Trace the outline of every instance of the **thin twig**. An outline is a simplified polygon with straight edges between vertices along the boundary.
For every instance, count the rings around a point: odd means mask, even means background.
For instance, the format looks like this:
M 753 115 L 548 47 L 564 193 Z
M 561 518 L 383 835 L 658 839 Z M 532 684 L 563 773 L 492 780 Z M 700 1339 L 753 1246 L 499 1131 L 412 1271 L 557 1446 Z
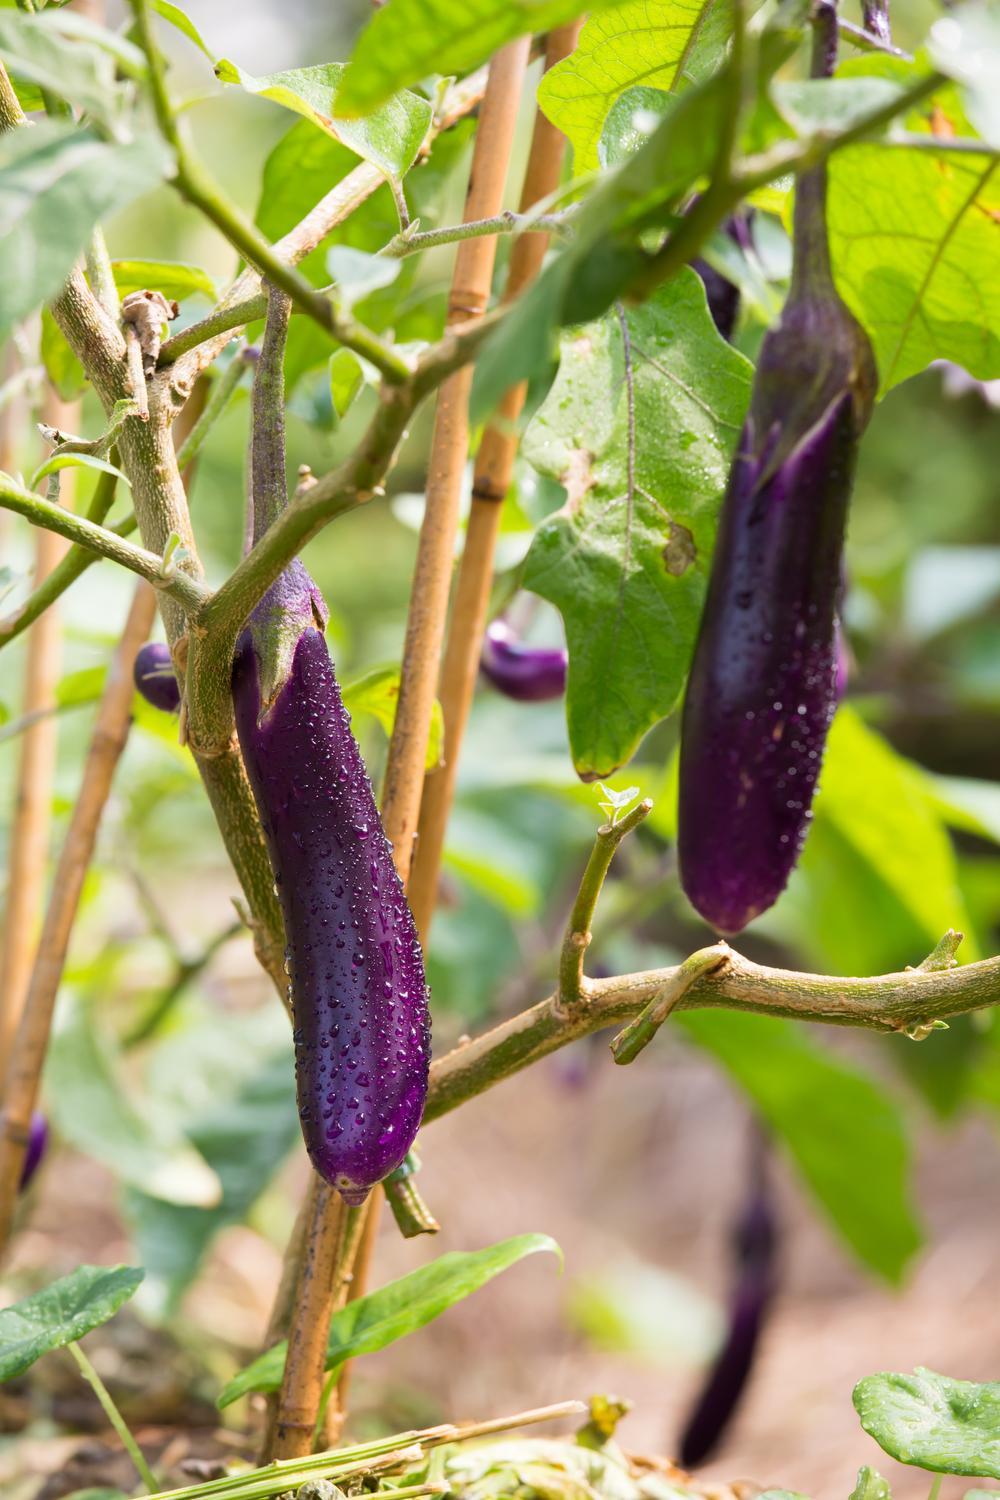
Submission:
M 79 791 L 55 873 L 26 1002 L 11 1052 L 3 1112 L 0 1118 L 0 1254 L 8 1241 L 30 1124 L 47 1047 L 56 997 L 84 882 L 93 855 L 98 829 L 111 787 L 114 772 L 127 739 L 133 690 L 132 667 L 137 650 L 147 640 L 155 612 L 155 595 L 146 585 L 137 588 L 120 643 L 111 662 L 99 707 Z
M 458 515 L 460 484 L 468 447 L 468 400 L 472 374 L 467 369 L 441 384 L 429 465 L 426 509 L 418 549 L 403 656 L 400 693 L 388 756 L 382 807 L 383 822 L 402 881 L 408 877 L 439 668 Z M 331 1289 L 324 1268 L 335 1265 L 340 1213 L 329 1194 L 320 1193 L 307 1243 L 311 1250 L 303 1262 L 297 1288 L 287 1366 L 281 1394 L 275 1453 L 304 1452 L 313 1427 L 303 1425 L 306 1412 L 314 1423 L 322 1392 L 323 1361 L 317 1362 L 314 1328 L 319 1327 L 324 1338 L 330 1322 Z M 504 48 L 492 61 L 478 129 L 464 217 L 473 221 L 499 212 L 530 44 L 526 37 Z M 493 238 L 465 240 L 457 252 L 447 318 L 452 325 L 481 315 L 487 303 L 495 251 Z
M 495 421 L 485 430 L 476 456 L 466 537 L 454 593 L 439 690 L 445 729 L 442 765 L 426 775 L 421 799 L 417 841 L 408 892 L 418 930 L 426 941 L 434 911 L 447 824 L 454 795 L 460 752 L 474 693 L 493 577 L 493 564 L 503 502 L 511 483 L 518 442 L 517 425 L 528 386 L 524 381 L 505 393 Z M 566 142 L 560 131 L 538 109 L 521 196 L 522 217 L 536 204 L 546 200 L 559 184 Z M 510 304 L 540 271 L 548 243 L 543 237 L 522 237 L 513 246 L 503 303 Z M 574 50 L 580 22 L 550 32 L 546 47 L 546 69 Z
M 571 219 L 571 212 L 532 215 L 523 209 L 519 214 L 509 209 L 491 217 L 452 226 L 445 226 L 431 230 L 398 233 L 377 253 L 388 258 L 401 259 L 428 249 L 460 242 L 466 239 L 490 235 L 507 234 L 521 235 L 531 233 L 548 235 L 565 231 Z
M 693 953 L 679 965 L 677 971 L 639 1015 L 612 1040 L 611 1050 L 615 1062 L 620 1065 L 630 1064 L 648 1044 L 676 1007 L 680 1000 L 697 980 L 707 974 L 720 971 L 729 961 L 728 944 L 721 942 Z
M 90 1386 L 110 1423 L 133 1462 L 147 1493 L 152 1494 L 157 1488 L 156 1480 L 139 1446 L 124 1420 L 102 1379 L 77 1341 L 68 1345 L 69 1351 L 74 1358 L 82 1376 Z
M 613 858 L 624 838 L 646 818 L 653 808 L 652 800 L 644 799 L 618 822 L 602 825 L 597 831 L 593 847 L 583 874 L 568 922 L 559 963 L 559 1004 L 567 1014 L 585 1001 L 583 973 L 585 954 L 591 940 L 591 924 L 604 881 Z

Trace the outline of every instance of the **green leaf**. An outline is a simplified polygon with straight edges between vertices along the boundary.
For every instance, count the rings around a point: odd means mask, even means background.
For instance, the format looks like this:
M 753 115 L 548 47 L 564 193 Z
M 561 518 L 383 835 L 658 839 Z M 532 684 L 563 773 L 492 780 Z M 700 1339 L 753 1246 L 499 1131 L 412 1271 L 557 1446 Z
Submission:
M 428 101 L 413 93 L 405 92 L 395 95 L 364 121 L 337 118 L 334 103 L 338 87 L 345 70 L 342 64 L 332 63 L 255 78 L 228 59 L 220 59 L 215 66 L 216 75 L 224 83 L 238 84 L 250 93 L 259 94 L 307 118 L 326 133 L 393 178 L 402 177 L 414 162 L 432 119 L 432 108 Z
M 909 1151 L 901 1115 L 886 1092 L 860 1071 L 831 1055 L 791 1022 L 740 1013 L 703 1011 L 682 1013 L 676 1021 L 697 1044 L 712 1053 L 753 1102 L 762 1119 L 788 1151 L 807 1186 L 848 1245 L 867 1266 L 896 1285 L 900 1281 L 908 1261 L 922 1243 L 909 1192 Z
M 522 1234 L 475 1252 L 450 1252 L 342 1308 L 332 1319 L 325 1367 L 329 1371 L 362 1354 L 375 1352 L 419 1329 L 524 1257 L 546 1250 L 562 1259 L 558 1244 L 545 1234 Z M 284 1341 L 264 1353 L 223 1388 L 217 1403 L 223 1408 L 250 1391 L 272 1391 L 280 1387 L 288 1345 Z
M 274 1030 L 267 1021 L 244 1029 L 239 1057 L 233 1058 L 231 1029 L 222 1018 L 210 1017 L 166 1037 L 151 1050 L 147 1068 L 158 1110 L 184 1128 L 191 1144 L 215 1174 L 222 1188 L 217 1205 L 203 1208 L 173 1203 L 134 1188 L 127 1192 L 124 1205 L 148 1276 L 147 1291 L 159 1314 L 169 1316 L 197 1272 L 203 1256 L 216 1234 L 230 1224 L 243 1223 L 275 1172 L 302 1139 L 294 1089 L 294 1064 L 287 1038 L 275 1045 Z M 176 1097 L 162 1097 L 154 1081 L 168 1079 Z
M 160 291 L 167 299 L 182 301 L 189 296 L 200 295 L 214 301 L 217 295 L 217 289 L 212 278 L 200 267 L 185 263 L 151 260 L 122 259 L 112 261 L 112 268 L 116 285 L 121 297 L 138 290 L 153 289 Z
M 125 95 L 122 86 L 116 81 L 114 60 L 107 51 L 79 41 L 61 36 L 57 30 L 63 19 L 57 16 L 33 15 L 0 12 L 0 50 L 5 66 L 17 76 L 77 106 L 110 131 L 116 128 Z
M 47 307 L 42 310 L 41 322 L 40 353 L 48 378 L 63 401 L 71 402 L 86 389 L 87 381 L 82 366 L 70 347 Z
M 391 737 L 399 698 L 400 670 L 394 665 L 374 669 L 343 687 L 343 701 L 350 715 L 367 714 L 375 718 L 383 728 L 387 736 Z M 444 736 L 443 714 L 439 700 L 435 700 L 426 757 L 426 768 L 432 769 L 440 763 Z
M 91 1022 L 88 1006 L 77 1004 L 55 1032 L 46 1062 L 47 1101 L 60 1134 L 79 1150 L 108 1166 L 121 1180 L 180 1204 L 215 1205 L 219 1200 L 221 1187 L 215 1173 L 175 1128 L 150 1118 L 149 1111 L 132 1102 L 123 1088 L 122 1065 L 107 1034 L 98 1035 Z
M 614 0 L 609 0 L 505 0 L 390 0 L 368 23 L 357 44 L 337 98 L 337 107 L 344 116 L 367 115 L 398 89 L 414 84 L 428 75 L 464 74 L 490 58 L 499 48 L 523 34 L 544 32 L 573 20 L 586 9 L 599 10 Z
M 155 11 L 189 39 L 204 55 L 214 62 L 214 54 L 207 46 L 194 23 L 182 8 L 170 0 L 151 0 L 152 7 Z
M 1000 212 L 1000 174 L 996 157 L 984 146 L 983 156 L 912 149 L 875 142 L 853 145 L 833 154 L 829 170 L 828 217 L 831 252 L 839 290 L 872 339 L 883 393 L 940 358 L 959 363 L 978 379 L 1000 376 L 1000 287 L 994 274 Z M 877 74 L 903 84 L 912 83 L 922 70 L 894 59 L 868 59 L 847 64 L 843 71 L 849 76 Z M 954 88 L 935 96 L 933 118 L 942 132 L 968 133 Z M 906 119 L 906 128 L 927 134 L 929 109 Z
M 686 675 L 706 587 L 718 506 L 749 397 L 751 367 L 717 332 L 708 311 L 703 284 L 686 269 L 642 306 L 625 314 L 631 355 L 634 408 L 632 420 L 622 327 L 617 313 L 566 334 L 557 382 L 526 432 L 522 450 L 529 461 L 567 487 L 567 504 L 541 524 L 524 565 L 523 584 L 552 602 L 563 614 L 568 644 L 567 718 L 574 765 L 583 780 L 604 779 L 633 755 L 643 735 L 674 708 Z
M 0 338 L 60 288 L 98 220 L 156 186 L 162 178 L 166 164 L 162 146 L 151 136 L 128 144 L 107 144 L 89 129 L 46 120 L 27 130 L 9 131 L 0 140 Z
M 473 420 L 481 420 L 492 412 L 507 389 L 521 379 L 533 377 L 555 357 L 555 329 L 599 316 L 627 285 L 645 258 L 637 237 L 640 226 L 668 223 L 671 211 L 713 165 L 723 121 L 728 79 L 723 75 L 683 93 L 643 146 L 600 180 L 575 214 L 573 242 L 548 264 L 485 343 L 477 363 L 472 406 Z
M 919 925 L 930 948 L 950 926 L 968 933 L 970 944 L 965 956 L 976 957 L 976 945 L 958 883 L 955 851 L 934 802 L 933 792 L 920 769 L 900 757 L 882 737 L 866 726 L 851 707 L 840 708 L 829 735 L 814 812 L 816 822 L 828 821 L 870 865 Z
M 391 285 L 400 272 L 401 264 L 398 260 L 373 254 L 344 245 L 337 245 L 330 249 L 326 257 L 327 270 L 336 286 L 335 299 L 340 306 L 348 311 L 372 293 Z
M 867 1466 L 863 1466 L 859 1471 L 855 1487 L 851 1493 L 849 1500 L 891 1500 L 891 1489 L 889 1484 L 878 1472 Z
M 90 1331 L 108 1320 L 134 1293 L 143 1279 L 144 1269 L 130 1266 L 102 1267 L 84 1265 L 40 1291 L 0 1311 L 0 1383 L 21 1376 L 43 1354 L 77 1341 Z
M 55 472 L 74 467 L 90 469 L 115 475 L 127 485 L 131 484 L 124 472 L 106 460 L 93 454 L 70 453 L 54 453 L 34 471 L 28 487 L 35 488 L 42 479 Z
M 352 351 L 343 348 L 338 350 L 329 359 L 329 378 L 331 399 L 334 410 L 338 418 L 343 418 L 362 388 L 365 379 L 364 372 L 358 358 Z
M 956 1380 L 919 1367 L 912 1374 L 878 1373 L 862 1379 L 853 1390 L 853 1402 L 864 1430 L 892 1457 L 900 1462 L 943 1473 L 1000 1478 L 1000 1382 L 979 1383 Z
M 538 102 L 544 113 L 568 137 L 574 149 L 574 167 L 577 175 L 598 167 L 598 145 L 607 115 L 618 96 L 636 84 L 673 92 L 704 80 L 719 63 L 731 32 L 731 0 L 628 0 L 592 16 L 583 28 L 576 51 L 548 71 L 538 87 Z

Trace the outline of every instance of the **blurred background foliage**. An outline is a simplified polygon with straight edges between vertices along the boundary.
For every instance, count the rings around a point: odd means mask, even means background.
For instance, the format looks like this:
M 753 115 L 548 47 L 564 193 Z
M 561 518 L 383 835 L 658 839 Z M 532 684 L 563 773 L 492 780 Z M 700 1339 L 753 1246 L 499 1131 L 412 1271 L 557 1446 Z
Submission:
M 787 893 L 740 941 L 750 957 L 828 973 L 875 973 L 918 963 L 949 926 L 965 931 L 964 959 L 1000 950 L 1000 529 L 1000 395 L 935 368 L 895 389 L 878 409 L 863 445 L 850 526 L 845 620 L 851 658 L 849 695 L 836 724 L 806 853 Z M 74 940 L 44 1096 L 60 1140 L 112 1172 L 136 1255 L 149 1269 L 142 1301 L 154 1318 L 175 1312 L 218 1228 L 243 1221 L 280 1247 L 295 1209 L 291 1189 L 270 1186 L 275 1170 L 299 1148 L 284 1016 L 252 962 L 246 934 L 232 935 L 234 884 L 188 753 L 177 745 L 175 721 L 136 701 L 136 726 L 119 772 Z M 669 1086 L 691 1046 L 708 1053 L 772 1131 L 837 1233 L 871 1272 L 899 1283 L 922 1237 L 907 1142 L 915 1123 L 1000 1111 L 1000 1039 L 988 1015 L 964 1019 L 922 1041 L 825 1033 L 723 1012 L 686 1017 L 641 1063 Z M 428 952 L 437 1049 L 549 993 L 561 929 L 598 819 L 597 793 L 573 777 L 561 704 L 513 704 L 483 686 L 474 705 L 448 847 L 444 893 Z M 431 419 L 424 410 L 408 437 L 385 500 L 338 521 L 310 544 L 305 557 L 331 608 L 330 639 L 344 681 L 399 660 Z M 175 81 L 209 163 L 270 236 L 281 234 L 352 161 L 344 149 L 265 102 L 217 85 L 204 58 L 171 37 Z M 652 818 L 623 849 L 598 914 L 589 972 L 620 972 L 672 962 L 710 939 L 676 883 L 672 846 L 676 717 L 654 729 L 614 786 L 634 785 L 658 802 Z M 52 846 L 57 849 L 75 793 L 96 690 L 132 590 L 128 578 L 100 562 L 64 597 L 65 666 Z M 210 44 L 253 72 L 346 55 L 366 8 L 257 0 L 234 13 L 225 0 L 192 0 L 188 8 Z M 240 555 L 248 401 L 242 391 L 203 449 L 191 496 L 196 531 L 210 578 L 221 579 Z M 289 465 L 325 470 L 352 446 L 372 399 L 365 391 L 342 422 L 333 413 L 324 343 L 297 319 L 290 352 Z M 227 246 L 171 193 L 159 191 L 108 226 L 112 255 L 195 262 L 221 286 L 236 268 Z M 432 338 L 440 330 L 451 251 L 405 263 L 405 285 L 364 304 L 365 317 L 405 338 Z M 412 205 L 427 227 L 459 218 L 472 124 L 455 129 L 408 182 Z M 560 488 L 522 464 L 505 518 L 497 605 L 513 595 L 533 524 L 561 502 Z M 0 654 L 0 841 L 8 835 L 24 657 L 23 639 Z M 598 1341 L 626 1337 L 630 1312 L 611 1284 L 577 1286 L 571 1317 Z M 703 1358 L 718 1333 L 710 1313 L 660 1287 L 675 1341 Z M 394 231 L 392 202 L 377 194 L 342 231 L 342 242 L 374 250 Z M 1 538 L 13 603 L 31 567 L 28 528 L 6 522 Z M 386 749 L 383 730 L 366 715 L 356 725 L 376 783 Z M 779 220 L 767 220 L 759 239 L 772 272 L 784 259 Z M 899 15 L 900 40 L 922 33 L 933 8 L 927 3 Z M 559 639 L 559 616 L 540 605 L 529 626 L 538 639 Z M 511 182 L 519 181 L 534 102 L 527 94 Z M 566 1061 L 584 1077 L 604 1065 L 600 1043 Z M 761 330 L 748 312 L 738 342 L 752 350 Z M 27 472 L 37 460 L 36 439 L 26 427 L 21 462 Z M 208 304 L 195 296 L 184 302 L 182 321 L 203 316 Z M 98 430 L 96 402 L 85 396 L 82 430 Z M 538 1091 L 562 1088 L 554 1070 L 540 1069 Z M 325 245 L 305 268 L 323 282 Z

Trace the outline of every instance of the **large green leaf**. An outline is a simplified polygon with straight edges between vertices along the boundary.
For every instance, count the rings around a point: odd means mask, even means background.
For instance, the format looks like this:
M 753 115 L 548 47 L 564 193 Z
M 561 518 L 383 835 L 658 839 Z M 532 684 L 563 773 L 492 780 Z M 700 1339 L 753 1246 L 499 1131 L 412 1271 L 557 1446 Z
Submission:
M 919 769 L 898 755 L 886 741 L 863 723 L 854 710 L 847 706 L 838 711 L 828 740 L 815 807 L 815 819 L 829 821 L 889 886 L 921 927 L 929 949 L 950 926 L 968 933 L 964 957 L 977 957 L 976 944 L 958 882 L 955 852 L 934 800 L 934 792 Z
M 115 61 L 107 51 L 89 44 L 59 35 L 62 17 L 0 12 L 0 53 L 8 70 L 18 77 L 74 104 L 108 129 L 116 129 L 124 97 L 122 86 L 115 81 Z
M 491 57 L 502 45 L 526 33 L 547 31 L 574 19 L 585 10 L 599 10 L 611 0 L 521 0 L 392 0 L 375 13 L 360 37 L 337 98 L 338 109 L 347 116 L 367 114 L 404 86 L 412 85 L 428 75 L 465 73 Z
M 956 1380 L 919 1367 L 910 1375 L 882 1372 L 862 1379 L 853 1390 L 853 1401 L 864 1429 L 895 1460 L 938 1472 L 1000 1479 L 1000 1382 L 979 1383 Z
M 0 1311 L 0 1383 L 18 1377 L 45 1353 L 77 1341 L 94 1328 L 110 1319 L 122 1304 L 132 1296 L 143 1279 L 144 1269 L 130 1266 L 102 1267 L 84 1265 L 40 1291 Z
M 887 1093 L 854 1067 L 834 1057 L 790 1021 L 709 1010 L 681 1014 L 676 1021 L 697 1044 L 712 1053 L 753 1102 L 763 1121 L 788 1151 L 807 1186 L 849 1246 L 865 1264 L 895 1284 L 922 1241 L 909 1193 L 909 1152 L 902 1119 Z
M 221 1184 L 221 1198 L 215 1206 L 202 1208 L 177 1204 L 134 1189 L 129 1191 L 124 1204 L 151 1283 L 149 1303 L 161 1314 L 170 1314 L 198 1270 L 203 1254 L 216 1234 L 228 1224 L 242 1223 L 273 1175 L 301 1137 L 295 1096 L 293 1060 L 287 1044 L 256 1058 L 259 1050 L 255 1036 L 248 1049 L 250 1066 L 236 1079 L 230 1079 L 221 1065 L 214 1070 L 214 1103 L 194 1109 L 186 1121 L 189 1140 Z M 221 1058 L 225 1047 L 232 1051 L 231 1027 L 226 1026 L 196 1027 L 157 1048 L 151 1066 L 157 1071 L 175 1065 L 188 1067 L 187 1087 L 194 1075 L 205 1074 L 203 1058 Z
M 538 101 L 545 114 L 560 128 L 574 146 L 574 164 L 578 174 L 598 166 L 598 145 L 604 123 L 615 100 L 626 90 L 641 84 L 671 93 L 707 77 L 721 58 L 731 31 L 731 0 L 628 0 L 592 15 L 583 28 L 576 51 L 546 73 L 539 86 Z
M 58 290 L 99 219 L 159 184 L 167 165 L 162 147 L 152 135 L 128 144 L 106 143 L 91 130 L 47 120 L 28 130 L 6 132 L 0 140 L 0 337 Z
M 687 671 L 706 586 L 718 506 L 749 397 L 751 366 L 719 336 L 708 311 L 703 284 L 687 269 L 641 307 L 573 330 L 565 336 L 557 381 L 525 434 L 523 450 L 529 461 L 567 487 L 567 504 L 540 526 L 525 564 L 524 585 L 554 603 L 563 614 L 569 651 L 567 714 L 574 765 L 585 781 L 605 778 L 631 757 L 643 735 L 674 707 Z
M 238 84 L 250 93 L 259 94 L 303 116 L 356 154 L 376 166 L 390 177 L 401 178 L 414 162 L 432 119 L 432 107 L 427 100 L 411 92 L 397 93 L 363 121 L 339 118 L 335 105 L 337 90 L 345 71 L 344 65 L 333 63 L 282 72 L 256 78 L 228 59 L 220 59 L 214 70 L 222 82 Z
M 124 296 L 137 290 L 154 289 L 161 292 L 165 298 L 181 301 L 192 295 L 201 295 L 212 301 L 217 295 L 217 289 L 211 277 L 200 267 L 187 263 L 137 259 L 119 259 L 111 262 L 116 285 L 120 295 Z
M 838 287 L 873 341 L 883 393 L 937 359 L 953 360 L 984 380 L 1000 375 L 1000 287 L 993 272 L 1000 243 L 1000 176 L 997 159 L 984 143 L 983 153 L 952 153 L 866 142 L 835 153 L 829 168 L 828 218 L 831 248 Z M 933 112 L 917 113 L 905 120 L 909 129 L 927 134 L 930 120 L 943 135 L 971 133 L 954 87 L 935 96 Z M 853 61 L 842 70 L 849 77 L 880 76 L 905 85 L 917 77 L 918 67 L 888 57 Z
M 544 1234 L 522 1234 L 476 1252 L 451 1252 L 351 1303 L 336 1313 L 331 1323 L 325 1369 L 331 1370 L 357 1355 L 375 1352 L 425 1325 L 487 1283 L 492 1278 L 526 1256 L 546 1250 L 562 1257 L 556 1242 Z M 280 1388 L 287 1348 L 283 1341 L 255 1360 L 223 1389 L 218 1402 L 222 1408 L 250 1391 L 270 1391 Z
M 81 1151 L 108 1166 L 122 1181 L 155 1193 L 176 1203 L 210 1205 L 218 1203 L 221 1189 L 217 1175 L 176 1129 L 150 1118 L 150 1112 L 131 1101 L 124 1087 L 121 1059 L 117 1059 L 109 1037 L 96 1035 L 87 1006 L 77 1003 L 55 1031 L 46 1064 L 46 1090 L 48 1105 L 61 1135 Z

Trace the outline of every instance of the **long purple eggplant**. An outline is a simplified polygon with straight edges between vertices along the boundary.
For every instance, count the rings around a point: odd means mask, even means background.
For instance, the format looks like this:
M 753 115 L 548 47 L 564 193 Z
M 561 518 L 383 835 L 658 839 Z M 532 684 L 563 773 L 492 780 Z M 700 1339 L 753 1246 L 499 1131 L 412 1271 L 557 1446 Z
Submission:
M 133 673 L 135 686 L 142 696 L 155 707 L 167 712 L 178 712 L 180 704 L 180 691 L 169 647 L 165 643 L 151 642 L 141 647 L 135 658 Z
M 720 334 L 727 340 L 731 340 L 738 319 L 741 301 L 740 290 L 733 282 L 700 257 L 690 263 L 704 284 L 710 313 Z M 752 247 L 749 215 L 742 210 L 729 218 L 723 227 L 724 231 L 733 242 L 745 251 Z
M 231 680 L 239 741 L 264 830 L 285 923 L 300 1117 L 307 1150 L 317 1171 L 350 1203 L 362 1202 L 370 1189 L 403 1162 L 418 1130 L 426 1093 L 431 1048 L 427 992 L 420 946 L 322 632 L 325 607 L 302 563 L 291 563 L 254 611 L 238 643 Z M 284 445 L 278 395 L 288 305 L 273 291 L 254 391 L 254 434 L 251 454 L 255 541 L 285 503 Z
M 34 1110 L 31 1116 L 28 1135 L 28 1142 L 23 1162 L 18 1191 L 23 1193 L 30 1184 L 36 1173 L 46 1152 L 49 1132 L 47 1118 L 40 1110 Z
M 684 1427 L 679 1446 L 680 1463 L 691 1468 L 707 1459 L 720 1443 L 746 1390 L 777 1283 L 776 1264 L 779 1232 L 766 1165 L 766 1145 L 757 1133 L 751 1139 L 751 1167 L 749 1192 L 733 1231 L 734 1283 L 730 1300 L 727 1334 Z
M 561 697 L 565 690 L 568 657 L 565 648 L 535 646 L 522 642 L 506 621 L 497 618 L 487 628 L 480 661 L 482 673 L 505 696 L 520 701 L 544 701 Z
M 874 404 L 876 370 L 869 340 L 834 288 L 827 249 L 824 168 L 813 169 L 801 179 L 796 196 L 794 268 L 791 289 L 779 323 L 763 341 L 751 402 L 724 500 L 707 596 L 686 693 L 681 734 L 679 861 L 682 884 L 693 905 L 719 933 L 734 934 L 771 905 L 784 888 L 804 842 L 827 733 L 838 700 L 835 622 L 846 520 L 859 443 Z

